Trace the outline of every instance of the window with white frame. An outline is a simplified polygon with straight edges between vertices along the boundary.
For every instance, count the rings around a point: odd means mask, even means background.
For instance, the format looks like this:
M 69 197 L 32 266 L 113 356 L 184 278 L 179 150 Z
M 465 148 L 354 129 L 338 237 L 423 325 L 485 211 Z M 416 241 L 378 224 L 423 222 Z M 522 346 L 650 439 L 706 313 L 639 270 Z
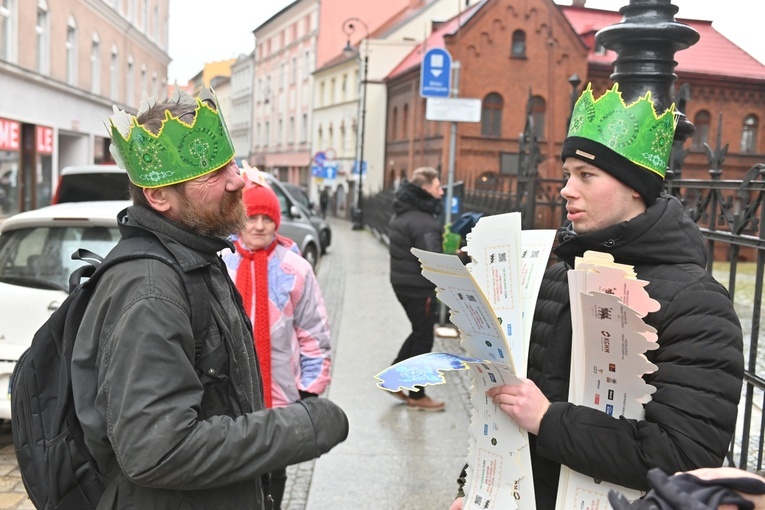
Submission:
M 284 88 L 286 83 L 286 79 L 287 67 L 285 62 L 280 63 L 279 85 L 280 90 Z
M 0 3 L 0 59 L 14 62 L 16 58 L 16 27 L 17 21 L 16 0 L 2 0 Z
M 757 116 L 750 114 L 745 117 L 743 125 L 741 143 L 741 152 L 750 153 L 756 152 L 757 148 L 757 142 L 758 120 Z
M 301 129 L 300 137 L 301 143 L 305 143 L 307 141 L 308 129 L 308 115 L 309 114 L 306 113 L 302 114 Z
M 116 45 L 112 45 L 111 53 L 109 75 L 110 73 L 110 96 L 114 101 L 119 100 L 119 53 Z
M 269 146 L 270 142 L 270 122 L 266 120 L 265 124 L 264 133 L 264 141 L 263 145 L 267 147 Z
M 46 0 L 38 0 L 37 15 L 35 30 L 36 34 L 36 69 L 38 73 L 45 75 L 49 74 L 50 64 L 50 19 L 48 6 Z
M 295 120 L 294 116 L 289 117 L 288 132 L 288 136 L 287 143 L 291 145 L 294 144 L 295 138 Z
M 153 9 L 153 15 L 151 21 L 151 27 L 152 25 L 151 33 L 154 41 L 159 42 L 160 26 L 159 10 L 159 6 L 155 5 Z
M 291 73 L 290 84 L 295 84 L 297 80 L 297 58 L 293 57 L 291 61 Z
M 261 143 L 261 124 L 257 122 L 256 126 L 255 139 L 255 147 L 259 147 Z
M 125 102 L 130 105 L 134 104 L 135 100 L 135 71 L 133 59 L 132 55 L 129 55 L 127 64 L 126 83 Z
M 308 79 L 309 76 L 311 72 L 311 52 L 309 51 L 305 51 L 304 58 L 304 63 L 303 80 Z
M 91 91 L 95 94 L 101 94 L 101 55 L 100 38 L 97 32 L 93 34 L 91 45 L 91 53 L 90 57 L 91 65 Z
M 77 65 L 78 61 L 77 52 L 77 25 L 75 19 L 70 16 L 67 26 L 67 34 L 65 47 L 66 49 L 66 81 L 71 85 L 75 85 L 77 80 Z
M 147 70 L 145 64 L 141 65 L 140 85 L 140 89 L 139 93 L 142 97 L 144 93 L 148 93 L 148 75 Z
M 148 22 L 149 8 L 149 0 L 142 0 L 141 13 L 141 18 L 139 22 L 142 29 L 145 33 L 148 32 L 149 26 Z
M 278 129 L 276 135 L 276 142 L 277 146 L 282 145 L 283 141 L 283 120 L 279 118 L 278 123 Z

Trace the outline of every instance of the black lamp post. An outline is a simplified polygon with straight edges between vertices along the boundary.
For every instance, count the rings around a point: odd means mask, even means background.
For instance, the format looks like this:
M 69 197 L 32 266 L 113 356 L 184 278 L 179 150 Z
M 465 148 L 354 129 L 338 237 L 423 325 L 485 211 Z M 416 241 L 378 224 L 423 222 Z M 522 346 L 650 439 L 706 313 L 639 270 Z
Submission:
M 366 104 L 366 94 L 368 63 L 368 41 L 367 43 L 367 50 L 361 63 L 363 70 L 359 99 L 360 121 L 358 129 L 358 141 L 356 153 L 356 167 L 359 173 L 358 181 L 356 205 L 352 213 L 352 230 L 361 230 L 364 228 L 363 217 L 363 170 L 364 162 L 363 158 L 364 150 L 364 139 Z M 359 51 L 356 51 L 351 44 L 350 39 L 357 29 L 357 24 L 361 26 L 364 30 L 364 38 L 361 40 L 368 40 L 369 33 L 367 25 L 363 21 L 355 17 L 344 20 L 342 28 L 347 37 L 347 43 L 343 50 L 344 54 L 354 54 L 360 59 L 361 43 L 359 45 Z
M 570 99 L 570 111 L 568 119 L 567 126 L 570 127 L 570 123 L 573 115 L 573 110 L 575 105 L 578 98 L 578 88 L 581 83 L 581 78 L 575 73 L 568 78 L 568 82 L 569 82 L 572 88 Z

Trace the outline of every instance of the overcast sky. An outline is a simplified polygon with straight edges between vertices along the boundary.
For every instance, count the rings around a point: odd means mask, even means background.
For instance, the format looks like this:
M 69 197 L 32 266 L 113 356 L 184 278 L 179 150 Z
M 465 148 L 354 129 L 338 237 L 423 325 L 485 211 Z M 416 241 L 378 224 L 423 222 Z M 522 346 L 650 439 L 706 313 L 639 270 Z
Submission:
M 251 52 L 254 46 L 253 30 L 294 0 L 206 0 L 170 0 L 169 35 L 169 53 L 172 59 L 168 72 L 169 81 L 184 83 L 201 71 L 204 63 L 229 59 Z M 721 0 L 672 0 L 673 4 L 679 7 L 678 17 L 711 20 L 717 30 L 765 65 L 765 46 L 762 42 L 761 18 L 753 10 L 753 0 L 725 0 L 723 9 Z M 587 0 L 587 7 L 615 10 L 629 4 L 629 0 Z M 555 0 L 560 5 L 570 5 L 572 0 Z M 200 22 L 200 16 L 204 16 L 204 24 Z M 204 32 L 197 30 L 203 24 Z M 459 3 L 465 0 L 452 0 Z

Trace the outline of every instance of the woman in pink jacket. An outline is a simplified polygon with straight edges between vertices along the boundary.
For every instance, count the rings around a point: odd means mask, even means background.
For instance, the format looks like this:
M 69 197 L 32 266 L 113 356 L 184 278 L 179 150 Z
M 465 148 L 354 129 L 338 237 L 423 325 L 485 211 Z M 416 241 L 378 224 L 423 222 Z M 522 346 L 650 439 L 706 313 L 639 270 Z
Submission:
M 330 333 L 326 309 L 322 294 L 310 263 L 303 258 L 293 242 L 277 234 L 281 218 L 280 206 L 277 196 L 267 185 L 254 184 L 244 190 L 243 197 L 247 211 L 248 219 L 246 227 L 234 241 L 236 251 L 222 254 L 230 275 L 242 297 L 244 308 L 253 325 L 255 347 L 263 376 L 264 392 L 267 407 L 283 407 L 304 398 L 317 396 L 324 392 L 330 381 L 331 354 Z M 271 493 L 274 499 L 274 510 L 280 508 L 286 480 L 286 469 L 271 473 Z

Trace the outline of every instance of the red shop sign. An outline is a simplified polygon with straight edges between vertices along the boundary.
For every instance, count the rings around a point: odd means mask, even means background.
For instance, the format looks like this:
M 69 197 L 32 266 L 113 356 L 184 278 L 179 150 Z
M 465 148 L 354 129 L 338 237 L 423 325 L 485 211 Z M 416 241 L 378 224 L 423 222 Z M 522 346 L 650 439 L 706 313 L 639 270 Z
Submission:
M 0 150 L 11 151 L 18 151 L 20 148 L 20 123 L 16 121 L 0 118 Z
M 36 148 L 38 154 L 43 155 L 51 155 L 53 152 L 53 129 L 45 126 L 36 126 Z

